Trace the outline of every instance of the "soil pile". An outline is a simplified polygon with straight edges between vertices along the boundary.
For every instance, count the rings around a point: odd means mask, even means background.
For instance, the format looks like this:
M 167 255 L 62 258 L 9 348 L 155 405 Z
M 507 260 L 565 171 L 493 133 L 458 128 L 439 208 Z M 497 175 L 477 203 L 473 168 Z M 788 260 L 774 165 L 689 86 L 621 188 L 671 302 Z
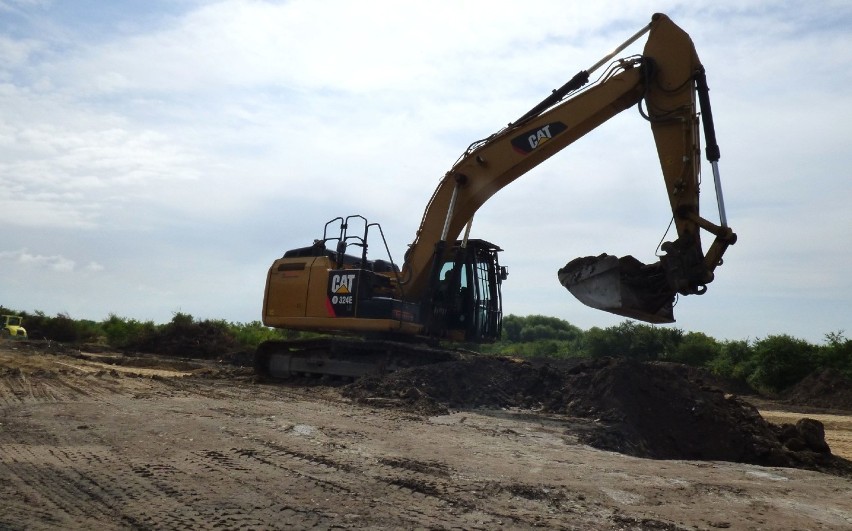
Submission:
M 664 362 L 654 362 L 652 363 L 663 365 L 680 377 L 692 381 L 701 386 L 709 386 L 716 387 L 727 393 L 745 396 L 758 395 L 758 392 L 751 387 L 744 379 L 721 377 L 712 373 L 709 369 L 676 363 Z
M 360 401 L 396 404 L 416 412 L 429 415 L 446 414 L 451 409 L 478 408 L 503 408 L 514 407 L 541 409 L 553 399 L 560 400 L 564 383 L 564 371 L 545 365 L 537 367 L 505 358 L 476 357 L 466 360 L 445 362 L 403 369 L 389 374 L 366 376 L 342 389 L 344 395 Z
M 811 374 L 790 389 L 785 397 L 788 402 L 795 405 L 852 411 L 852 382 L 836 369 L 825 369 Z
M 753 406 L 717 388 L 692 380 L 675 364 L 646 363 L 619 359 L 590 360 L 567 367 L 515 361 L 503 358 L 476 357 L 471 359 L 411 368 L 386 375 L 365 377 L 342 389 L 345 395 L 362 402 L 394 405 L 423 414 L 443 414 L 452 409 L 475 408 L 521 408 L 581 417 L 597 421 L 597 429 L 578 434 L 582 442 L 604 449 L 641 457 L 672 459 L 721 460 L 773 466 L 788 466 L 818 469 L 840 469 L 852 474 L 852 463 L 830 455 L 820 422 L 809 419 L 796 425 L 775 426 L 764 420 Z

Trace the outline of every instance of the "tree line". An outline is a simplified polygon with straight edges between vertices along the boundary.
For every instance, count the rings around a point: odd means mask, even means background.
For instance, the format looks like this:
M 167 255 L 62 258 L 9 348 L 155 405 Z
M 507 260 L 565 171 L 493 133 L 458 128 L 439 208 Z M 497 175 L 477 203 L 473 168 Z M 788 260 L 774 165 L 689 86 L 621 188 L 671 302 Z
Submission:
M 170 322 L 161 324 L 125 318 L 112 314 L 100 321 L 74 319 L 63 313 L 51 317 L 41 312 L 30 313 L 13 311 L 0 306 L 2 314 L 22 315 L 29 339 L 54 341 L 64 343 L 98 345 L 120 350 L 153 353 L 191 358 L 212 359 L 227 353 L 241 351 L 252 351 L 264 340 L 280 339 L 299 336 L 296 332 L 267 328 L 259 321 L 244 323 L 235 323 L 222 320 L 198 320 L 188 313 L 176 312 Z
M 699 332 L 686 332 L 678 328 L 655 326 L 626 321 L 612 327 L 583 330 L 561 319 L 541 315 L 523 316 L 508 315 L 503 319 L 502 339 L 493 344 L 472 347 L 488 353 L 527 358 L 585 358 L 622 357 L 645 361 L 668 361 L 706 368 L 721 377 L 745 381 L 754 389 L 765 392 L 779 392 L 797 383 L 812 372 L 821 369 L 834 369 L 852 379 L 852 341 L 839 331 L 826 334 L 824 344 L 818 345 L 784 334 L 755 339 L 720 341 Z M 67 313 L 49 317 L 42 312 L 16 312 L 0 306 L 0 314 L 22 315 L 30 338 L 78 344 L 96 344 L 120 350 L 154 353 L 191 358 L 216 358 L 228 353 L 253 351 L 257 345 L 266 340 L 316 336 L 312 334 L 267 328 L 261 322 L 235 323 L 222 320 L 197 320 L 187 313 L 176 312 L 170 322 L 162 324 L 125 318 L 112 314 L 102 321 L 72 319 Z
M 852 379 L 852 341 L 839 331 L 826 334 L 824 344 L 818 345 L 784 334 L 755 339 L 721 341 L 700 332 L 686 332 L 679 328 L 655 326 L 628 321 L 606 328 L 594 327 L 585 331 L 561 319 L 538 315 L 521 317 L 510 315 L 504 319 L 502 340 L 485 348 L 490 352 L 523 357 L 585 358 L 622 357 L 646 361 L 668 361 L 706 368 L 718 376 L 744 381 L 756 390 L 772 393 L 781 391 L 794 385 L 813 372 L 822 369 L 833 369 Z

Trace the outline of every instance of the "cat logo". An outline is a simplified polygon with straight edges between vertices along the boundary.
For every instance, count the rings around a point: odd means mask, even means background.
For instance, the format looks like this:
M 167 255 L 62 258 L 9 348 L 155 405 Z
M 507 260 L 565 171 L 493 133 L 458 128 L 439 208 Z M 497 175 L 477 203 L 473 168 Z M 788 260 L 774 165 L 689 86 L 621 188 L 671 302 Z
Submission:
M 567 126 L 560 122 L 553 122 L 536 129 L 525 132 L 511 140 L 511 144 L 514 150 L 521 154 L 525 155 L 530 153 L 538 147 L 543 145 L 559 134 L 567 130 Z
M 351 317 L 355 316 L 358 275 L 350 270 L 334 270 L 329 271 L 328 284 L 328 295 L 326 301 L 327 310 L 330 317 Z
M 355 274 L 333 274 L 331 281 L 331 286 L 330 291 L 335 294 L 342 295 L 346 295 L 352 293 L 354 286 Z

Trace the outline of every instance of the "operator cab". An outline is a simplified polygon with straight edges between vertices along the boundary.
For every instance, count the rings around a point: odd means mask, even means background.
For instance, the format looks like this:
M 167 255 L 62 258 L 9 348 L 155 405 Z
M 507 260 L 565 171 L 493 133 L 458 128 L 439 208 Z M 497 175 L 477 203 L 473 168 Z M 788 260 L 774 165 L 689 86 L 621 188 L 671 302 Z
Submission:
M 445 256 L 448 256 L 437 271 L 432 299 L 431 320 L 428 327 L 430 335 L 464 341 L 483 342 L 496 340 L 500 337 L 502 316 L 501 283 L 507 276 L 506 268 L 499 265 L 498 254 L 502 249 L 486 240 L 470 239 L 465 242 L 457 241 Z

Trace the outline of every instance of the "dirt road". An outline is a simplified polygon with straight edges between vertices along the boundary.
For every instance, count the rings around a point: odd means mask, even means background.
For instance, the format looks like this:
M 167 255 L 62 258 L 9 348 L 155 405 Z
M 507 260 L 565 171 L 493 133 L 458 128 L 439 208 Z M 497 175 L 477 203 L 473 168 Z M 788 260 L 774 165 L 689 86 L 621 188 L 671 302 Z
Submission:
M 93 357 L 10 348 L 7 342 L 0 350 L 0 529 L 176 529 L 364 528 L 381 529 L 451 528 L 468 529 L 523 528 L 604 529 L 852 529 L 852 479 L 810 471 L 719 462 L 648 460 L 597 450 L 577 442 L 577 436 L 593 422 L 559 415 L 541 416 L 526 411 L 480 410 L 425 417 L 383 407 L 350 403 L 336 388 L 261 385 L 244 373 L 219 367 L 161 362 L 142 368 L 105 365 Z M 848 417 L 827 416 L 828 438 L 849 435 L 852 423 Z

